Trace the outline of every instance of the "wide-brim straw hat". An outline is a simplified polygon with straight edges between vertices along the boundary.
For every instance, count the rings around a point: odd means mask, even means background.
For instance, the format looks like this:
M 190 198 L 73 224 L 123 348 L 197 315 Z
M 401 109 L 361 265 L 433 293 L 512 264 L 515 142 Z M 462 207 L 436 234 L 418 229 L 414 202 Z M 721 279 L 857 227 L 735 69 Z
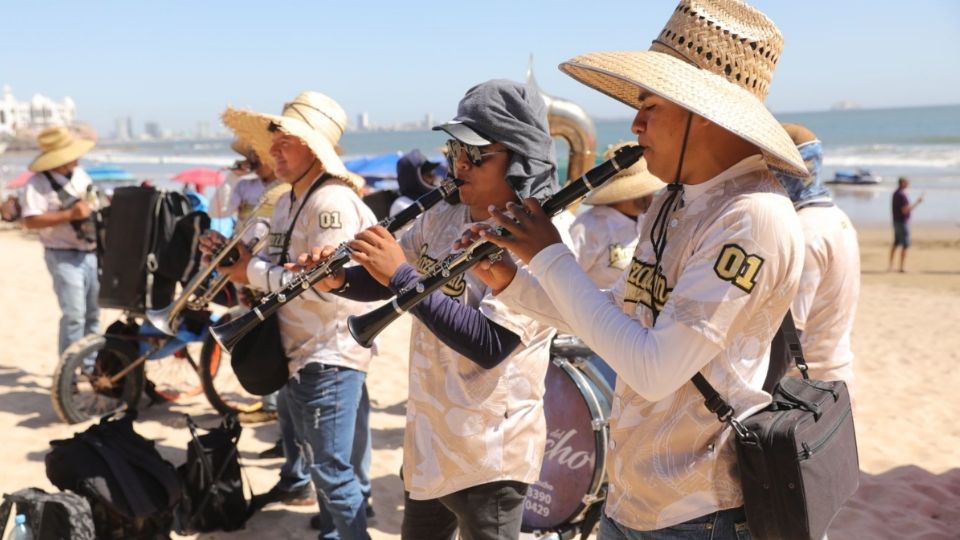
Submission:
M 273 137 L 270 129 L 272 124 L 278 129 L 303 141 L 322 164 L 326 172 L 336 177 L 350 181 L 346 169 L 335 148 L 347 125 L 346 114 L 339 104 L 331 98 L 318 92 L 307 91 L 301 93 L 292 101 L 285 104 L 281 116 L 228 107 L 221 116 L 224 124 L 234 132 L 237 138 L 250 144 L 260 159 L 275 169 L 275 162 L 270 153 Z
M 96 142 L 92 140 L 75 137 L 66 127 L 53 127 L 43 130 L 38 136 L 37 141 L 42 153 L 32 161 L 28 167 L 31 172 L 38 172 L 49 171 L 78 159 L 88 152 L 95 146 Z
M 664 187 L 665 183 L 648 171 L 646 161 L 642 158 L 631 166 L 619 172 L 612 178 L 597 189 L 592 191 L 584 198 L 583 203 L 590 205 L 601 205 L 612 204 L 637 198 L 652 194 Z M 622 147 L 634 145 L 636 143 L 622 143 L 615 145 L 611 145 L 606 151 L 603 158 L 605 161 L 611 159 L 616 151 Z
M 682 0 L 648 51 L 597 52 L 581 55 L 561 64 L 560 69 L 577 80 L 634 108 L 639 108 L 641 89 L 655 94 L 709 120 L 760 148 L 769 166 L 793 174 L 805 175 L 804 163 L 789 136 L 764 105 L 776 63 L 780 58 L 783 42 L 780 31 L 764 14 L 738 0 Z

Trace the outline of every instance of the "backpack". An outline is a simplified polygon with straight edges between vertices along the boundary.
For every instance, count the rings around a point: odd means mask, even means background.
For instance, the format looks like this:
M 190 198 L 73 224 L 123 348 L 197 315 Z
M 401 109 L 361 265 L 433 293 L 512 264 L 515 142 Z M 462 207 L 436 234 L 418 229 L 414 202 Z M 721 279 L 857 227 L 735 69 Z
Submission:
M 227 415 L 222 418 L 221 425 L 198 436 L 198 429 L 191 417 L 186 417 L 191 436 L 187 449 L 187 461 L 176 470 L 183 490 L 181 501 L 175 512 L 177 533 L 185 535 L 196 532 L 208 532 L 217 530 L 230 531 L 242 529 L 254 510 L 245 496 L 237 446 L 242 429 L 236 415 Z
M 11 507 L 16 504 L 16 514 L 26 514 L 28 526 L 36 540 L 95 540 L 95 531 L 90 506 L 84 497 L 68 491 L 49 494 L 39 488 L 27 488 L 11 494 L 4 494 L 2 503 L 0 503 L 0 535 L 3 535 Z
M 191 204 L 182 194 L 141 187 L 122 187 L 115 191 L 109 208 L 102 212 L 103 225 L 102 246 L 97 247 L 102 256 L 100 263 L 100 290 L 98 301 L 99 307 L 120 309 L 140 314 L 149 309 L 163 308 L 172 301 L 177 282 L 185 283 L 196 269 L 200 256 L 196 246 L 200 234 L 209 227 L 209 218 L 205 213 L 192 211 Z
M 174 467 L 160 456 L 153 443 L 134 432 L 132 424 L 137 414 L 127 413 L 117 418 L 105 417 L 97 424 L 69 439 L 50 441 L 53 448 L 45 459 L 47 478 L 61 490 L 71 490 L 87 498 L 90 504 L 98 538 L 123 538 L 162 539 L 169 538 L 173 520 L 173 509 L 180 499 L 180 489 Z

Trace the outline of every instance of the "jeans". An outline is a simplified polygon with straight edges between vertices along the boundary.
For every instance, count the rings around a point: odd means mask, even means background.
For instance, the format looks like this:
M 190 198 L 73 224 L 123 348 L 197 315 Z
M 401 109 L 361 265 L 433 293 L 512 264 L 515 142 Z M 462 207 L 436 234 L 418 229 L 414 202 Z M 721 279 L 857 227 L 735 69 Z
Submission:
M 688 521 L 668 527 L 651 531 L 638 531 L 619 524 L 604 514 L 601 519 L 597 540 L 679 540 L 683 539 L 700 540 L 750 540 L 751 536 L 747 527 L 744 509 L 741 507 L 732 509 L 723 510 L 692 519 Z
M 91 252 L 45 249 L 44 256 L 47 267 L 53 279 L 54 289 L 62 314 L 59 324 L 58 353 L 62 354 L 67 347 L 85 336 L 99 331 L 99 309 L 97 302 L 99 291 L 96 255 Z
M 460 538 L 467 540 L 509 540 L 519 538 L 523 514 L 523 504 L 528 486 L 524 483 L 512 481 L 501 481 L 470 487 L 436 499 L 424 500 L 412 500 L 405 491 L 403 520 L 401 530 L 401 538 L 405 540 L 454 540 L 459 527 Z
M 293 421 L 289 412 L 289 406 L 286 402 L 282 390 L 272 395 L 275 399 L 281 433 L 281 440 L 284 451 L 285 461 L 281 468 L 280 488 L 289 491 L 304 486 L 310 482 L 310 474 L 300 451 L 300 443 L 293 429 Z M 372 442 L 369 423 L 370 403 L 366 385 L 364 383 L 357 415 L 353 448 L 351 454 L 350 462 L 353 467 L 365 500 L 369 500 L 372 493 L 370 470 L 372 458 Z
M 291 468 L 288 472 L 296 473 L 306 468 L 317 490 L 320 507 L 320 539 L 368 540 L 364 495 L 351 459 L 353 455 L 357 417 L 363 394 L 365 373 L 347 368 L 310 363 L 299 371 L 298 378 L 290 379 L 281 392 L 281 418 L 286 417 L 292 428 L 294 439 L 302 442 L 300 458 L 305 466 Z

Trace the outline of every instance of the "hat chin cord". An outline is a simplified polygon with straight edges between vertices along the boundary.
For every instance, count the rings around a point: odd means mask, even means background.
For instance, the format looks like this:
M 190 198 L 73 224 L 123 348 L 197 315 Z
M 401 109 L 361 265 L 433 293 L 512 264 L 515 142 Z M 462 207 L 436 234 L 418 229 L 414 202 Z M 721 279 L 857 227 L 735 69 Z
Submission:
M 304 179 L 308 173 L 312 170 L 314 166 L 318 161 L 318 160 L 315 156 L 314 159 L 301 175 L 297 179 L 290 183 L 292 187 Z
M 688 111 L 688 116 L 685 128 L 678 165 L 674 181 L 667 185 L 668 195 L 659 209 L 650 233 L 650 240 L 654 250 L 655 258 L 655 265 L 651 287 L 656 288 L 658 278 L 661 274 L 662 258 L 667 242 L 667 222 L 669 218 L 683 203 L 683 187 L 681 183 L 681 173 L 691 126 L 693 113 Z M 653 314 L 654 325 L 659 314 L 659 310 L 656 304 L 656 296 L 652 289 L 650 307 Z

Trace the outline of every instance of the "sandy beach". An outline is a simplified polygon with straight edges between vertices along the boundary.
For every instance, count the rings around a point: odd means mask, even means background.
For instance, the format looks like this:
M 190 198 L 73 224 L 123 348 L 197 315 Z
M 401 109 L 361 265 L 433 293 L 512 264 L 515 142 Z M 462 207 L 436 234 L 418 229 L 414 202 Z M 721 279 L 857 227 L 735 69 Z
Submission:
M 885 227 L 859 229 L 862 254 L 862 289 L 853 343 L 856 355 L 857 399 L 856 421 L 862 474 L 860 490 L 839 515 L 829 533 L 830 540 L 876 538 L 959 538 L 960 532 L 960 426 L 954 418 L 960 409 L 960 335 L 955 326 L 960 319 L 960 227 L 914 227 L 907 274 L 885 272 L 892 231 Z M 66 438 L 88 425 L 63 425 L 52 410 L 48 391 L 56 362 L 56 331 L 59 312 L 38 241 L 14 229 L 0 230 L 2 288 L 0 304 L 5 307 L 0 328 L 0 432 L 6 433 L 0 446 L 0 493 L 31 486 L 54 490 L 45 475 L 43 459 L 51 439 Z M 374 505 L 377 515 L 370 532 L 375 539 L 399 538 L 403 494 L 399 478 L 407 385 L 406 353 L 409 321 L 404 319 L 390 328 L 381 338 L 381 355 L 374 360 L 368 380 L 372 402 Z M 218 417 L 201 395 L 182 403 L 143 407 L 136 430 L 154 441 L 163 456 L 177 466 L 184 461 L 188 435 L 182 414 L 189 413 L 202 425 L 213 426 Z M 273 505 L 253 517 L 243 532 L 203 534 L 197 538 L 316 538 L 307 523 L 311 510 Z M 272 423 L 246 427 L 239 443 L 249 482 L 255 492 L 264 492 L 275 483 L 281 460 L 256 460 L 254 456 L 277 440 L 277 426 Z M 115 320 L 117 312 L 104 312 L 104 323 Z

